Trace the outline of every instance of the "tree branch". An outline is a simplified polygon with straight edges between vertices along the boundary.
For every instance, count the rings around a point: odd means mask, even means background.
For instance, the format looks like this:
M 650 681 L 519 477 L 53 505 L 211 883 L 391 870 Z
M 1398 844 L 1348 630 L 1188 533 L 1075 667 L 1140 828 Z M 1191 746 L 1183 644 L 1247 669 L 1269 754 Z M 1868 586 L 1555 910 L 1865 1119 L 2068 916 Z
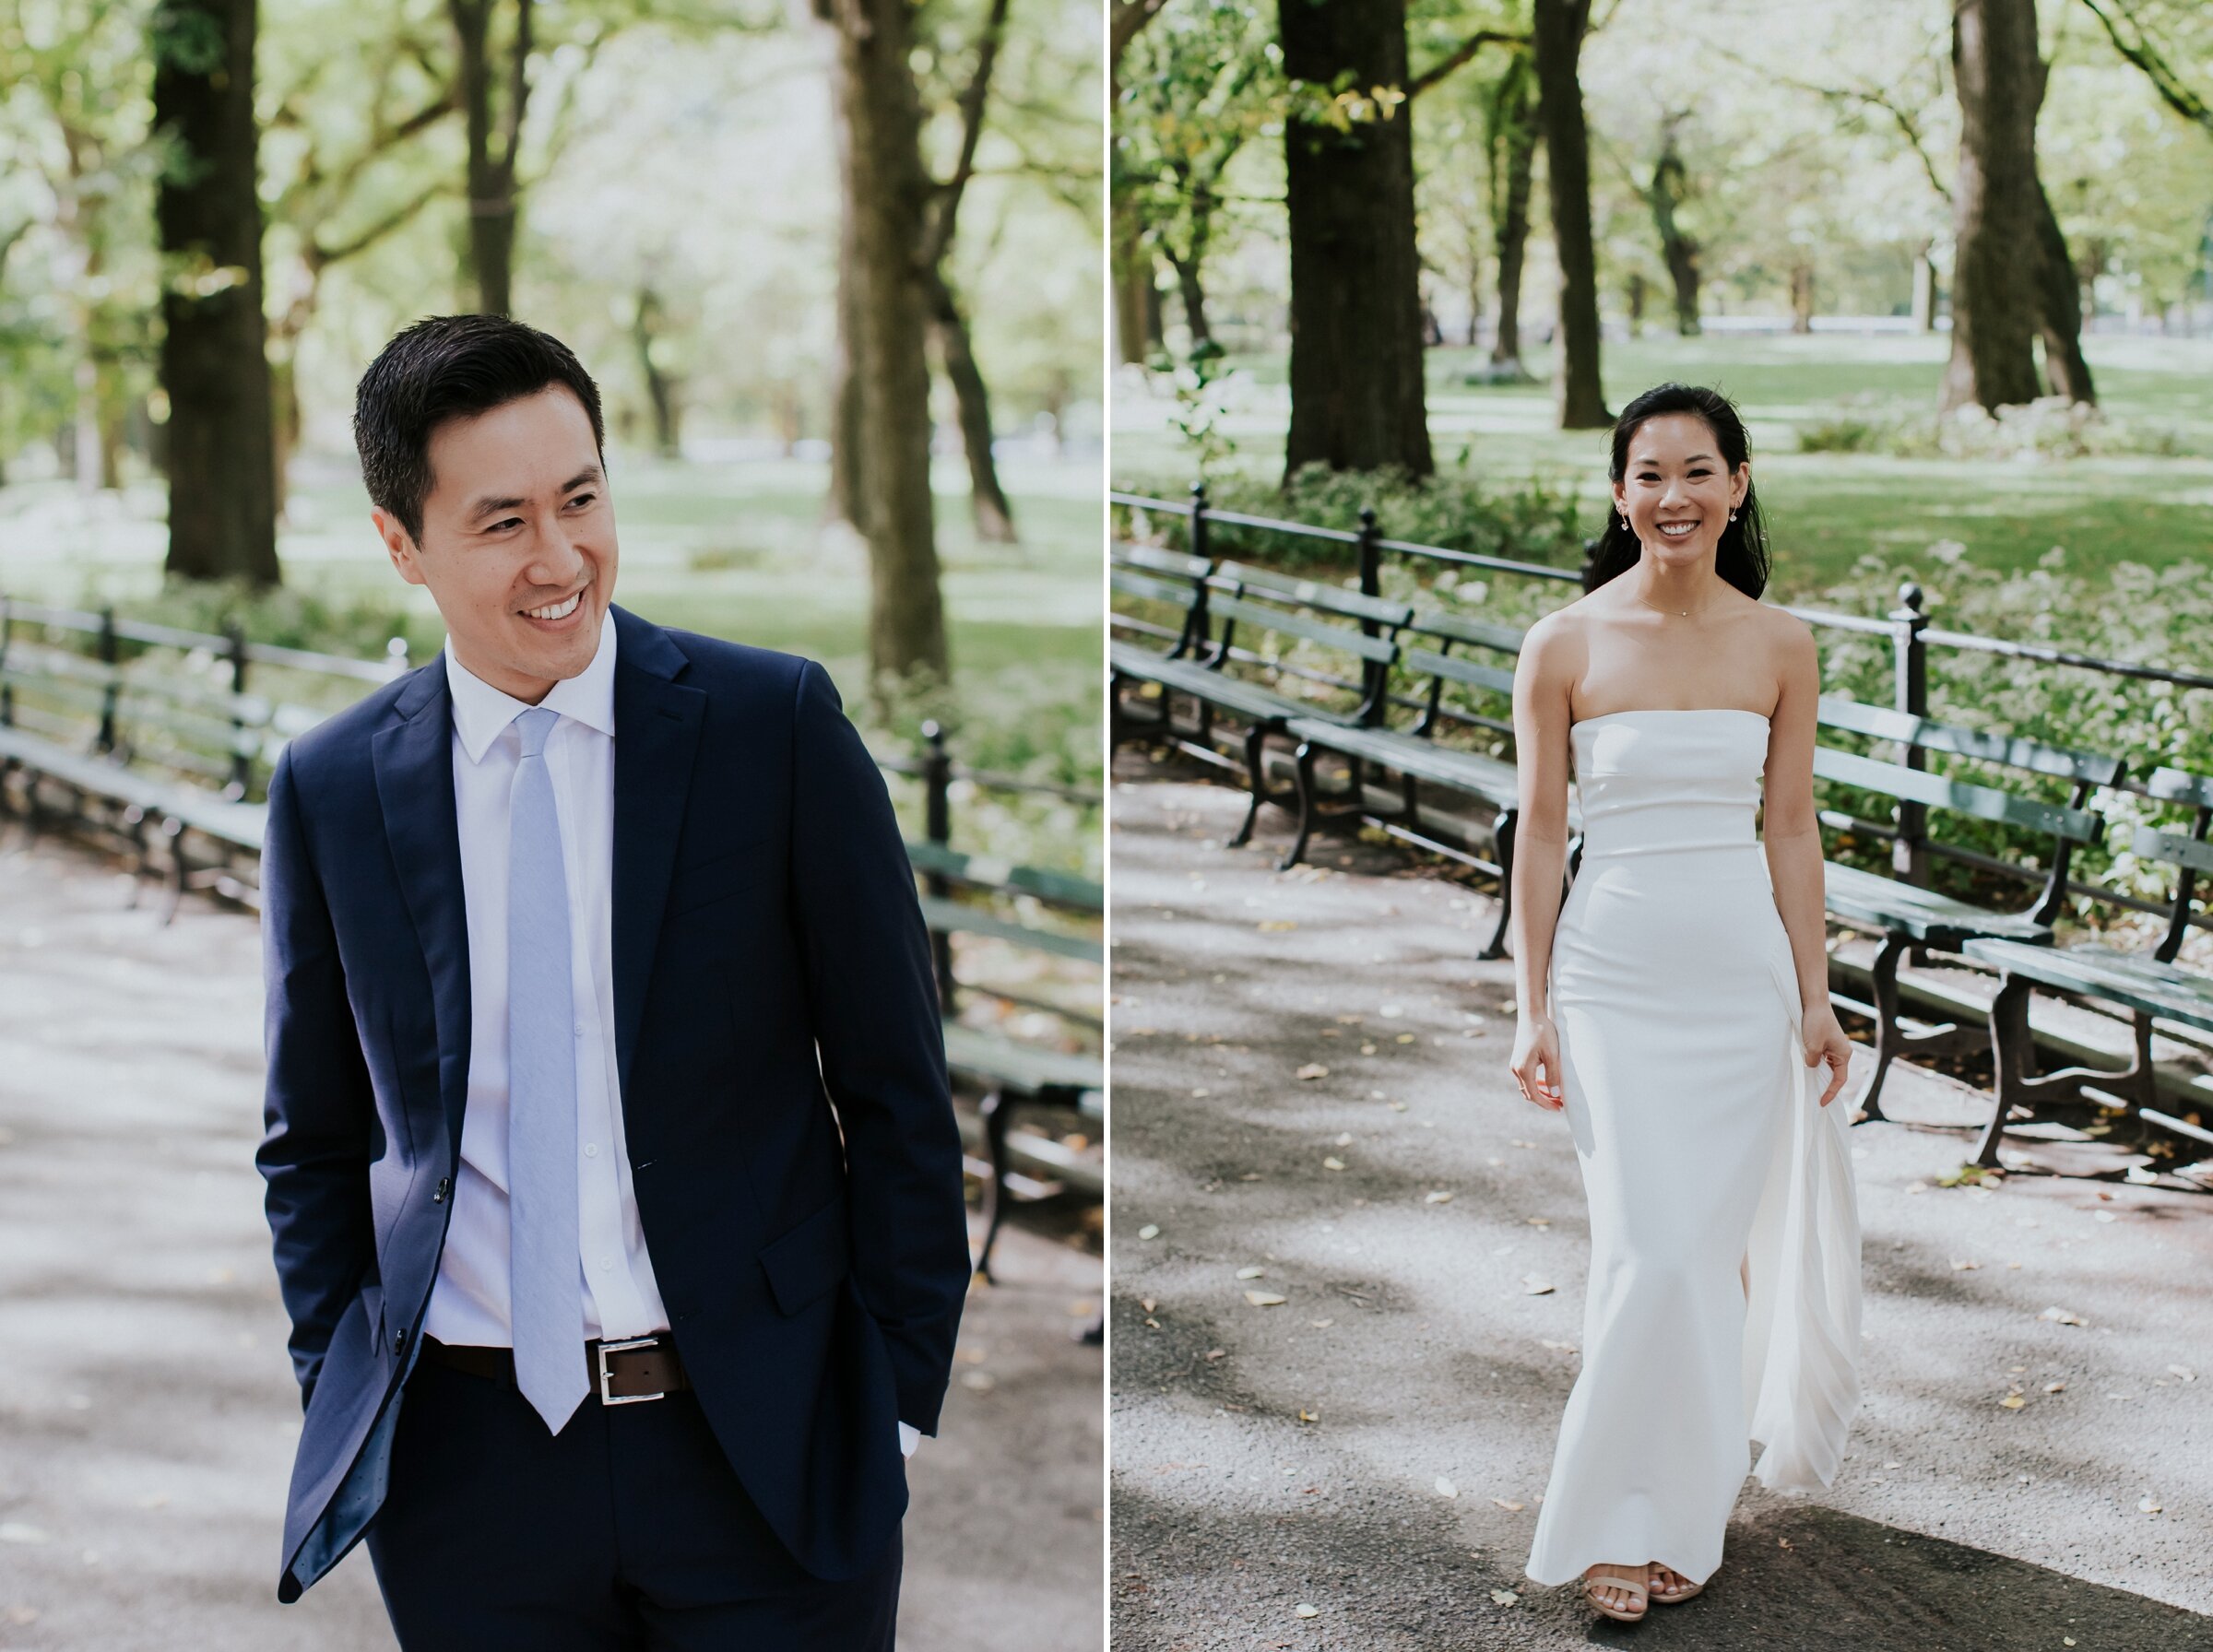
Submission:
M 309 240 L 304 255 L 312 270 L 318 274 L 329 266 L 362 253 L 405 225 L 439 195 L 446 193 L 447 185 L 443 181 L 424 187 L 417 195 L 344 242 L 327 246 L 318 241 Z
M 921 267 L 937 268 L 950 245 L 964 190 L 973 173 L 991 77 L 1006 29 L 1011 0 L 992 0 L 979 33 L 975 68 L 955 102 L 961 122 L 961 139 L 952 176 L 940 185 L 920 255 Z
M 2133 33 L 2133 40 L 2124 40 L 2118 21 L 2099 0 L 2083 0 L 2083 4 L 2098 18 L 2117 53 L 2148 77 L 2160 98 L 2185 120 L 2213 134 L 2213 106 L 2184 83 L 2151 41 L 2148 30 L 2123 0 L 2114 0 L 2113 9 L 2121 13 Z
M 1167 0 L 1114 0 L 1110 14 L 1109 64 L 1118 78 L 1120 65 L 1128 47 L 1166 6 Z
M 1518 50 L 1527 48 L 1527 35 L 1487 30 L 1473 33 L 1450 54 L 1430 68 L 1410 78 L 1404 88 L 1406 98 L 1410 100 L 1445 78 L 1474 58 L 1485 45 L 1498 44 Z
M 1852 102 L 1877 109 L 1891 119 L 1923 168 L 1928 182 L 1938 198 L 1948 204 L 1952 198 L 1950 190 L 1937 171 L 1915 116 L 1880 90 L 1825 86 L 1787 76 L 1768 65 L 1756 64 L 1720 43 L 1707 41 L 1710 49 L 1724 57 L 1787 87 L 1836 102 Z

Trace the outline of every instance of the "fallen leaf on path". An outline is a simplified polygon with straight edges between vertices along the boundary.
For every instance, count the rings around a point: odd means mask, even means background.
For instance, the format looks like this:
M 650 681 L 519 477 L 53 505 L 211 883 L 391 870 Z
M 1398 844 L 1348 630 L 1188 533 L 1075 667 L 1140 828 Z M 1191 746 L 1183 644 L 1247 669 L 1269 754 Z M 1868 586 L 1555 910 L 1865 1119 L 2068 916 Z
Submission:
M 1440 1475 L 1434 1481 L 1434 1487 L 1438 1493 L 1445 1497 L 1456 1499 L 1459 1494 L 1456 1485 L 1450 1479 Z
M 1534 1275 L 1522 1276 L 1526 1294 L 1536 1295 L 1550 1293 L 1556 1289 L 1552 1284 Z
M 1982 1265 L 1979 1260 L 1968 1259 L 1951 1259 L 1950 1266 L 1953 1270 L 1970 1270 L 1979 1269 Z
M 1297 926 L 1296 921 L 1285 920 L 1263 920 L 1258 924 L 1257 927 L 1260 932 L 1286 932 L 1296 930 Z
M 1334 1156 L 1328 1156 L 1322 1161 L 1323 1168 L 1333 1171 L 1343 1171 L 1346 1167 L 1345 1162 Z
M 1316 1063 L 1308 1063 L 1299 1068 L 1296 1074 L 1296 1079 L 1303 1080 L 1314 1080 L 1328 1077 L 1330 1070 L 1326 1065 Z
M 1401 1044 L 1406 1044 L 1415 1042 L 1416 1035 L 1410 1032 L 1397 1034 L 1395 1042 Z
M 2058 1306 L 2049 1306 L 2038 1316 L 2039 1319 L 2065 1325 L 2085 1326 L 2086 1322 L 2077 1316 Z
M 2054 1394 L 2065 1391 L 2066 1384 L 2064 1380 L 2051 1383 L 2044 1385 L 2042 1391 L 2048 1394 Z
M 1998 1403 L 2006 1409 L 2014 1410 L 2022 1409 L 2027 1402 L 2023 1397 L 2018 1394 L 2010 1394 Z
M 1150 1240 L 1158 1236 L 1161 1231 L 1160 1227 L 1154 1223 L 1147 1223 L 1139 1229 L 1138 1237 L 1142 1240 Z
M 1237 1269 L 1236 1277 L 1240 1280 L 1248 1280 L 1264 1277 L 1265 1269 L 1261 1266 L 1254 1265 Z
M 1522 1502 L 1495 1497 L 1492 1500 L 1495 1504 L 1509 1512 L 1522 1512 L 1526 1506 Z
M 1541 1339 L 1541 1345 L 1550 1350 L 1570 1353 L 1577 1352 L 1576 1345 L 1570 1343 L 1550 1339 Z
M 1319 1413 L 1309 1412 L 1302 1407 L 1297 1412 L 1297 1420 L 1302 1423 L 1313 1423 L 1320 1421 Z
M 1512 1606 L 1518 1602 L 1519 1597 L 1515 1591 L 1502 1588 L 1495 1588 L 1489 1591 L 1492 1601 L 1500 1606 Z
M 1450 1202 L 1454 1196 L 1451 1191 L 1440 1190 L 1428 1192 L 1425 1197 L 1425 1202 L 1430 1204 L 1441 1204 Z
M 1541 1228 L 1545 1228 L 1551 1226 L 1551 1219 L 1542 1217 L 1531 1217 L 1526 1220 L 1526 1225 Z
M 2196 1378 L 2195 1373 L 2188 1367 L 2172 1363 L 2165 1369 L 2184 1383 L 2195 1382 Z
M 1348 1132 L 1343 1133 L 1336 1139 L 1335 1145 L 1344 1147 L 1352 1145 L 1355 1138 Z
M 1157 1304 L 1155 1299 L 1141 1299 L 1141 1305 L 1144 1312 L 1151 1314 L 1156 1310 Z
M 1288 1299 L 1283 1294 L 1262 1291 L 1247 1291 L 1243 1294 L 1249 1304 L 1257 1307 L 1262 1307 L 1284 1304 Z
M 1208 1351 L 1204 1356 L 1206 1360 L 1211 1362 L 1225 1357 L 1225 1349 L 1215 1348 Z
M 2151 1497 L 2148 1496 L 2139 1501 L 2137 1507 L 2140 1512 L 2154 1514 L 2162 1512 L 2163 1505 Z
M 1320 1615 L 1320 1609 L 1314 1605 L 1301 1602 L 1295 1607 L 1295 1614 L 1303 1619 L 1310 1619 Z
M 1333 1318 L 1324 1318 L 1308 1321 L 1311 1328 L 1326 1328 L 1333 1325 Z

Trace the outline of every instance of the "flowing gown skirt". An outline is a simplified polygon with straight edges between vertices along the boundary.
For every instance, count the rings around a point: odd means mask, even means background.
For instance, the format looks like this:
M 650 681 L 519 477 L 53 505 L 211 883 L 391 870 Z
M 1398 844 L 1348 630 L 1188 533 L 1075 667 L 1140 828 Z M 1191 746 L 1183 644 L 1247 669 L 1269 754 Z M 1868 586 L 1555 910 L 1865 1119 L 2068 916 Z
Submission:
M 1804 1067 L 1796 972 L 1753 824 L 1769 726 L 1757 713 L 1630 711 L 1578 722 L 1571 736 L 1586 830 L 1584 856 L 1556 929 L 1549 1000 L 1560 1040 L 1566 1110 L 1589 1201 L 1592 1255 L 1580 1374 L 1567 1406 L 1526 1570 L 1540 1584 L 1568 1583 L 1593 1564 L 1657 1561 L 1701 1583 L 1719 1566 L 1727 1520 L 1758 1441 L 1763 1484 L 1805 1490 L 1832 1481 L 1858 1398 L 1859 1231 L 1846 1132 L 1848 1098 L 1818 1105 L 1828 1069 Z M 1738 1268 L 1749 1258 L 1749 1302 Z

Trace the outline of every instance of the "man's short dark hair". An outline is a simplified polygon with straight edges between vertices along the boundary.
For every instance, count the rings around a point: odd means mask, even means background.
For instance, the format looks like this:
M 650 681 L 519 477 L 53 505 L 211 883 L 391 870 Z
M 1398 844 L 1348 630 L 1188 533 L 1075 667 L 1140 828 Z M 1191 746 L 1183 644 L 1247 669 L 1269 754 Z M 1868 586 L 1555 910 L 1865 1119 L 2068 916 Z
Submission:
M 357 390 L 354 432 L 366 488 L 373 503 L 392 513 L 420 543 L 423 526 L 423 505 L 433 485 L 428 455 L 432 434 L 445 420 L 478 415 L 559 384 L 574 392 L 589 416 L 597 448 L 604 454 L 604 427 L 598 386 L 565 344 L 545 333 L 501 315 L 467 314 L 423 318 L 393 337 L 363 374 Z

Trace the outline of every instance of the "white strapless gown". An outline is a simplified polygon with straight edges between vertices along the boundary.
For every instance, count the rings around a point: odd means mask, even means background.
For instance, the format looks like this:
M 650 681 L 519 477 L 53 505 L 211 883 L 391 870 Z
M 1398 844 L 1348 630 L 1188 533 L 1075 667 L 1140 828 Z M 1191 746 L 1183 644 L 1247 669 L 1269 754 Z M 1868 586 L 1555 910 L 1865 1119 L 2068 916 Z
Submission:
M 1759 1442 L 1758 1479 L 1770 1488 L 1812 1489 L 1832 1481 L 1859 1399 L 1860 1233 L 1847 1132 L 1849 1093 L 1819 1106 L 1828 1069 L 1804 1066 L 1795 968 L 1754 824 L 1770 726 L 1742 709 L 1633 710 L 1580 720 L 1570 736 L 1586 840 L 1581 863 L 1559 916 L 1551 960 L 1550 1005 L 1560 1040 L 1566 1111 L 1589 1200 L 1592 1254 L 1580 1374 L 1568 1402 L 1526 1570 L 1539 1584 L 1567 1584 L 1595 1563 L 1661 1563 L 1701 1583 L 1720 1565 L 1726 1523 Z M 1749 1256 L 1749 1301 L 1738 1270 Z

